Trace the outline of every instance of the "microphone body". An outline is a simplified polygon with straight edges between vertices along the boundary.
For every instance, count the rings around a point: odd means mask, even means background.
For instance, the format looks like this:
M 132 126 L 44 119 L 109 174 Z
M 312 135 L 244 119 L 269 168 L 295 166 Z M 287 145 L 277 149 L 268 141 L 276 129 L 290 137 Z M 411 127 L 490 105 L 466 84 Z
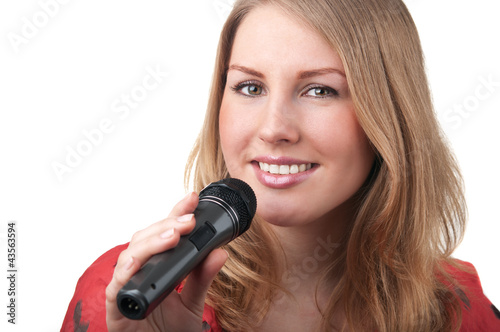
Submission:
M 182 236 L 176 247 L 153 256 L 144 265 L 117 294 L 117 304 L 122 314 L 129 319 L 143 319 L 153 311 L 187 276 L 211 251 L 229 242 L 246 231 L 249 227 L 256 209 L 256 198 L 251 188 L 243 181 L 236 179 L 225 179 L 208 185 L 200 194 L 199 204 L 194 212 L 196 226 L 190 234 Z

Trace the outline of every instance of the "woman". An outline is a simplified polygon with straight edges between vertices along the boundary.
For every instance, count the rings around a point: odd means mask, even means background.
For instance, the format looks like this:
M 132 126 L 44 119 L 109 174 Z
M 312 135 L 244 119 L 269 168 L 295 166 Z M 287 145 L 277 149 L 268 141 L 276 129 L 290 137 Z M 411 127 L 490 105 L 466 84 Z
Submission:
M 180 236 L 190 233 L 194 226 L 193 211 L 197 204 L 197 196 L 192 192 L 174 207 L 169 217 L 135 234 L 129 245 L 117 247 L 101 257 L 82 277 L 63 326 L 97 331 L 106 328 L 102 311 L 106 302 L 106 323 L 109 331 L 197 331 L 202 330 L 222 331 L 492 331 L 500 328 L 498 312 L 483 294 L 472 266 L 449 257 L 462 238 L 466 214 L 461 179 L 456 163 L 444 141 L 433 113 L 417 31 L 404 4 L 396 0 L 249 0 L 237 1 L 222 31 L 209 105 L 204 126 L 188 164 L 186 178 L 193 176 L 195 190 L 199 191 L 207 184 L 229 176 L 242 179 L 254 189 L 258 202 L 257 215 L 249 231 L 222 249 L 215 250 L 188 278 L 180 293 L 172 293 L 145 321 L 130 321 L 120 314 L 116 305 L 116 293 L 151 255 L 175 247 Z

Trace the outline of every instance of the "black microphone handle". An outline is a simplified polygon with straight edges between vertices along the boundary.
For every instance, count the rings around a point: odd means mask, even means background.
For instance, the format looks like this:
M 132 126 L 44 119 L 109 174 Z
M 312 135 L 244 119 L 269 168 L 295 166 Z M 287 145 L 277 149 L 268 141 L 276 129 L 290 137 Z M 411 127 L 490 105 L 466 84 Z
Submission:
M 119 309 L 125 317 L 136 320 L 143 319 L 153 311 L 187 276 L 211 251 L 233 240 L 239 233 L 238 218 L 233 209 L 225 202 L 217 197 L 207 196 L 201 198 L 195 211 L 196 225 L 193 231 L 189 234 L 181 237 L 176 247 L 153 256 L 146 263 L 117 294 L 117 302 Z

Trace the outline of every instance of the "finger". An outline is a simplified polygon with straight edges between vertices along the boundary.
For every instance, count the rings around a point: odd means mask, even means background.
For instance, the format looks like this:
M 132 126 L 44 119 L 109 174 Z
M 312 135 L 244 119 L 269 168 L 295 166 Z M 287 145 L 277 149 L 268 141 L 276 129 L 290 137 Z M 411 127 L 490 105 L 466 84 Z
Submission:
M 193 212 L 196 208 L 198 204 L 198 199 L 199 201 L 198 195 L 194 192 L 190 192 L 179 202 L 174 206 L 170 214 L 169 213 L 169 217 L 174 217 L 174 218 L 187 214 L 193 213 Z
M 149 258 L 156 254 L 166 251 L 175 247 L 178 243 L 180 239 L 180 232 L 175 228 L 170 228 L 165 231 L 146 238 L 131 245 L 121 254 L 117 262 L 116 271 L 120 271 L 124 267 L 130 262 L 131 258 L 133 258 L 135 264 L 140 267 L 146 263 Z
M 106 289 L 106 319 L 108 324 L 113 321 L 118 321 L 124 317 L 119 310 L 117 304 L 116 298 L 119 291 L 125 284 L 124 279 L 129 280 L 132 275 L 138 270 L 139 267 L 134 260 L 132 256 L 128 261 L 119 268 L 117 266 L 114 273 L 111 281 L 108 285 Z M 130 277 L 127 279 L 128 274 Z
M 154 235 L 163 232 L 172 227 L 178 229 L 181 235 L 188 234 L 194 228 L 195 224 L 194 218 L 192 218 L 192 213 L 195 209 L 198 203 L 198 195 L 194 191 L 185 196 L 182 200 L 175 205 L 168 217 L 146 228 L 135 233 L 131 239 L 131 243 L 137 242 Z M 185 229 L 182 224 L 189 225 Z
M 171 229 L 159 235 L 129 246 L 126 250 L 121 253 L 118 259 L 112 279 L 108 287 L 106 296 L 108 301 L 115 304 L 116 302 L 116 296 L 118 292 L 142 266 L 149 258 L 155 254 L 165 251 L 174 247 L 177 245 L 181 235 L 174 229 Z
M 214 249 L 197 268 L 192 271 L 187 280 L 185 286 L 180 294 L 182 301 L 187 308 L 196 314 L 201 315 L 203 311 L 206 297 L 209 288 L 213 280 L 225 263 L 228 257 L 228 253 L 222 249 Z
M 182 235 L 188 234 L 192 231 L 195 226 L 195 220 L 194 215 L 191 213 L 175 217 L 170 217 L 157 222 L 142 230 L 137 232 L 132 236 L 131 243 L 133 245 L 151 237 L 154 237 L 167 231 L 170 229 L 174 228 Z

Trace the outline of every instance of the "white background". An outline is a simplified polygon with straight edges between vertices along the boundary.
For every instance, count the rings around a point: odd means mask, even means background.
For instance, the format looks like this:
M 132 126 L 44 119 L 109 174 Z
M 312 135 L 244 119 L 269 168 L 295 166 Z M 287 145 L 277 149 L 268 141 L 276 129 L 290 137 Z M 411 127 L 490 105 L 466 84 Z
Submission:
M 184 195 L 183 170 L 189 151 L 202 124 L 219 32 L 232 0 L 144 1 L 68 1 L 44 19 L 41 5 L 50 1 L 19 0 L 0 3 L 0 252 L 0 267 L 6 272 L 6 234 L 8 221 L 17 221 L 19 275 L 18 279 L 17 326 L 7 324 L 7 279 L 0 274 L 0 329 L 11 331 L 58 331 L 79 277 L 98 256 L 118 244 L 127 242 L 133 233 L 165 217 L 173 205 Z M 480 274 L 485 292 L 494 303 L 500 304 L 498 251 L 500 239 L 499 149 L 500 89 L 499 4 L 492 0 L 406 0 L 421 34 L 436 108 L 465 175 L 470 221 L 465 240 L 454 256 L 473 262 Z M 109 119 L 114 126 L 81 162 L 59 180 L 52 165 L 55 161 L 65 165 L 69 147 L 74 149 L 86 139 L 83 132 L 97 129 L 102 119 Z M 122 96 L 138 90 L 150 67 L 170 74 L 126 116 L 112 111 Z M 23 30 L 29 37 L 16 47 L 12 35 L 23 37 Z M 487 97 L 483 81 L 496 81 Z M 42 26 L 34 31 L 25 27 L 27 21 Z M 456 113 L 457 106 L 466 105 L 470 111 Z M 484 93 L 477 98 L 477 89 Z

